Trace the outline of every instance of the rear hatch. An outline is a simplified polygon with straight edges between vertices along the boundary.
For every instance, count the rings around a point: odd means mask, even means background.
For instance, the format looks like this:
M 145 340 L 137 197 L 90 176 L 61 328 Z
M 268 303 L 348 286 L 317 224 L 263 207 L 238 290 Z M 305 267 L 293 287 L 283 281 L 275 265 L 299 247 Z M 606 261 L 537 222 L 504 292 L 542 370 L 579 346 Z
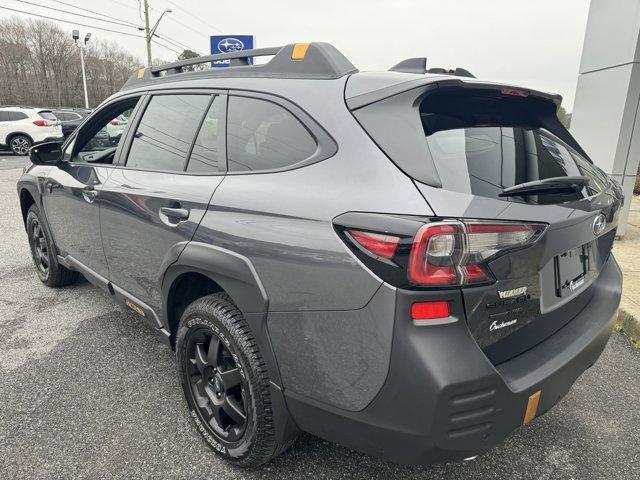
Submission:
M 347 101 L 358 121 L 394 163 L 412 178 L 435 214 L 441 218 L 471 219 L 543 223 L 546 230 L 532 246 L 508 251 L 487 262 L 495 282 L 486 285 L 461 287 L 470 331 L 489 359 L 496 364 L 518 355 L 547 338 L 576 316 L 588 303 L 592 295 L 592 287 L 609 256 L 615 235 L 618 213 L 623 201 L 620 187 L 594 165 L 557 118 L 558 97 L 519 88 L 442 77 L 411 82 L 423 84 L 385 97 L 381 91 Z
M 38 116 L 44 120 L 37 120 L 33 123 L 47 130 L 45 131 L 52 136 L 58 136 L 62 135 L 62 124 L 60 120 L 56 117 L 52 111 L 48 110 L 42 110 L 37 112 Z

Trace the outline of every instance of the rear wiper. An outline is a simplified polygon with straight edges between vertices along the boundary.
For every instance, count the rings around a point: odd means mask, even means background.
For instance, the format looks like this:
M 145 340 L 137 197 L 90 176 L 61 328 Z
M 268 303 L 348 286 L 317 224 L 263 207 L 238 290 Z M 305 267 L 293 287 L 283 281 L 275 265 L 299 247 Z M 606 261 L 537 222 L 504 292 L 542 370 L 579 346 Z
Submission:
M 576 192 L 580 190 L 590 182 L 589 178 L 584 176 L 565 176 L 561 177 L 554 177 L 522 183 L 514 186 L 503 189 L 499 197 L 525 195 L 539 195 L 572 192 Z

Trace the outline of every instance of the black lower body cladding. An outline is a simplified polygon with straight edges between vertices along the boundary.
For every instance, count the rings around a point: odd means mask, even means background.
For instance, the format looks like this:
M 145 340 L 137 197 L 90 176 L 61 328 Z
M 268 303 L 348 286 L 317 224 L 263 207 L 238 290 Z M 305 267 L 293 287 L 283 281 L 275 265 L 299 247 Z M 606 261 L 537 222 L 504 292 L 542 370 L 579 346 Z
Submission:
M 543 414 L 564 396 L 578 377 L 598 359 L 611 334 L 621 296 L 622 276 L 615 260 L 611 255 L 595 283 L 593 298 L 580 314 L 552 336 L 523 354 L 496 366 L 492 365 L 477 345 L 463 320 L 462 299 L 458 293 L 448 294 L 452 315 L 458 317 L 458 321 L 447 325 L 415 326 L 409 321 L 412 302 L 434 299 L 443 300 L 443 293 L 398 291 L 391 361 L 387 379 L 376 398 L 364 410 L 352 412 L 334 408 L 288 391 L 286 395 L 288 407 L 300 429 L 371 455 L 406 464 L 428 464 L 462 459 L 480 454 L 497 445 L 513 430 L 522 425 L 530 395 L 541 391 L 536 417 Z

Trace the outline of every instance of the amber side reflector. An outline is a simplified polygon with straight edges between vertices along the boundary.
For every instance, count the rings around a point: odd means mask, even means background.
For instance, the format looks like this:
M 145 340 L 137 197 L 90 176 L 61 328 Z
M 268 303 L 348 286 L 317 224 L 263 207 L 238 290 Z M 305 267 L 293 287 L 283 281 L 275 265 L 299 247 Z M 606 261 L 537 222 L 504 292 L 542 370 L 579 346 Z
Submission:
M 537 411 L 541 394 L 541 389 L 531 395 L 529 397 L 524 417 L 523 422 L 524 425 L 528 424 L 535 418 Z
M 144 75 L 145 68 L 139 68 L 137 71 L 137 77 L 138 79 L 142 79 Z
M 309 47 L 309 43 L 296 43 L 298 44 L 294 44 L 291 57 L 292 60 L 303 60 L 306 54 Z

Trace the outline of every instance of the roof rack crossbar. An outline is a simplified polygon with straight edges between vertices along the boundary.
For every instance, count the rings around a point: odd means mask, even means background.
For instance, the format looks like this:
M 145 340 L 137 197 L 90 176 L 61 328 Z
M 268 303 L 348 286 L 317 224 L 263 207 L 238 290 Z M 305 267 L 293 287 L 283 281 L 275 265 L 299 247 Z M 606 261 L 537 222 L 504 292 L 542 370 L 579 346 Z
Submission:
M 248 65 L 248 57 L 274 56 L 284 47 L 272 47 L 270 48 L 264 48 L 247 50 L 202 56 L 178 61 L 151 68 L 151 75 L 157 76 L 164 71 L 172 71 L 172 73 L 180 73 L 185 66 L 190 66 L 222 60 L 231 60 L 244 59 L 243 63 L 237 62 L 243 65 Z
M 164 65 L 148 68 L 140 68 L 136 70 L 122 88 L 124 90 L 143 86 L 151 83 L 192 78 L 219 78 L 223 77 L 325 79 L 335 79 L 358 71 L 346 57 L 330 44 L 321 42 L 314 42 L 307 44 L 291 44 L 281 47 L 264 48 L 203 56 L 174 62 Z M 227 68 L 207 69 L 192 72 L 185 71 L 185 67 L 212 62 L 219 60 L 231 60 Z M 249 65 L 250 57 L 272 56 L 267 63 Z

